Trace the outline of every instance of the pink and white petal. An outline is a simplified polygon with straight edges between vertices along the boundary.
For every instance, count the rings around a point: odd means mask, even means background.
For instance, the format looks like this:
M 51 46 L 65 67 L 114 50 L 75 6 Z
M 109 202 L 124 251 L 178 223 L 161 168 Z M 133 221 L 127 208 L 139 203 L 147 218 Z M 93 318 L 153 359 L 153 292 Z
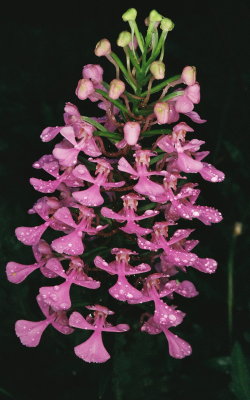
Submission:
M 97 281 L 83 273 L 79 272 L 81 273 L 77 273 L 74 275 L 74 279 L 72 282 L 77 285 L 91 289 L 95 289 L 99 288 L 101 283 L 98 281 Z
M 19 263 L 13 262 L 8 262 L 6 266 L 6 272 L 8 280 L 12 283 L 18 284 L 25 280 L 27 276 L 35 270 L 39 268 L 43 262 L 41 263 L 37 263 L 30 265 L 24 265 Z
M 42 235 L 45 231 L 49 225 L 49 222 L 45 222 L 45 223 L 39 226 L 31 227 L 20 227 L 16 228 L 15 232 L 17 239 L 26 245 L 32 245 L 32 246 L 37 244 L 41 238 Z
M 89 138 L 86 142 L 86 144 L 85 145 L 81 147 L 81 151 L 82 151 L 86 154 L 92 157 L 96 157 L 101 155 L 102 154 L 95 141 L 94 138 Z
M 106 207 L 102 207 L 101 212 L 101 213 L 104 217 L 117 220 L 121 221 L 125 221 L 126 219 L 125 215 L 119 214 L 110 209 Z
M 169 347 L 169 354 L 173 357 L 179 359 L 181 359 L 185 357 L 190 355 L 192 353 L 192 349 L 188 342 L 187 342 L 171 332 L 167 329 L 163 329 L 163 331 L 167 339 Z
M 185 297 L 190 298 L 197 296 L 199 293 L 196 289 L 193 283 L 189 281 L 185 280 L 178 284 L 176 289 L 175 292 Z
M 68 255 L 72 255 L 74 256 L 83 254 L 84 250 L 84 246 L 82 241 L 82 237 L 83 236 L 79 236 L 80 233 L 82 235 L 82 232 L 79 232 L 75 231 L 67 235 L 61 237 L 52 241 L 51 246 L 55 251 L 61 254 L 64 253 Z
M 155 304 L 155 308 L 154 317 L 155 322 L 161 325 L 174 326 L 175 326 L 179 325 L 182 321 L 185 315 L 186 314 L 180 311 L 181 310 L 176 310 L 176 309 L 166 304 L 161 300 L 160 299 L 156 299 L 155 301 L 154 299 Z
M 60 165 L 68 167 L 73 166 L 77 164 L 78 155 L 80 151 L 80 150 L 73 148 L 75 147 L 70 146 L 70 148 L 66 148 L 66 146 L 63 147 L 60 143 L 56 145 L 52 153 L 53 153 L 54 157 L 59 161 Z
M 47 327 L 50 323 L 51 322 L 47 320 L 35 322 L 24 320 L 17 320 L 15 326 L 15 330 L 16 334 L 19 338 L 22 344 L 28 347 L 35 347 L 39 344 L 42 334 Z
M 211 225 L 212 223 L 216 223 L 220 222 L 223 218 L 221 213 L 217 210 L 211 207 L 203 206 L 193 206 L 192 213 L 193 213 L 193 217 L 195 217 L 205 224 L 207 225 Z
M 168 242 L 169 246 L 171 243 L 171 245 L 183 239 L 188 237 L 194 230 L 195 229 L 178 229 L 172 236 L 170 240 Z
M 59 285 L 57 285 L 49 287 L 41 287 L 39 291 L 40 294 L 44 302 L 50 306 L 51 306 L 54 311 L 65 310 L 69 309 L 71 307 L 71 303 L 69 291 L 70 291 L 71 282 L 65 281 L 65 282 Z
M 138 176 L 138 175 L 137 171 L 133 168 L 131 166 L 127 160 L 123 157 L 119 160 L 118 165 L 118 169 L 121 171 L 126 172 L 132 175 L 137 176 Z
M 54 127 L 48 127 L 43 130 L 40 136 L 41 140 L 44 142 L 48 142 L 55 138 L 60 131 L 61 131 L 62 127 L 58 126 Z
M 175 152 L 175 148 L 173 144 L 173 142 L 171 138 L 166 136 L 164 136 L 156 142 L 158 147 L 162 150 L 168 153 L 170 153 Z
M 192 267 L 202 272 L 211 274 L 215 272 L 217 268 L 217 263 L 214 259 L 206 258 L 197 258 L 195 262 L 192 265 Z
M 167 262 L 172 263 L 173 265 L 182 267 L 183 266 L 193 266 L 197 259 L 198 258 L 196 254 L 183 251 L 178 251 L 171 249 L 166 249 L 166 258 Z
M 67 277 L 67 276 L 64 269 L 63 268 L 59 260 L 58 259 L 53 257 L 54 258 L 50 258 L 46 264 L 47 269 L 54 273 L 55 276 L 60 276 L 66 279 Z
M 157 251 L 159 248 L 159 246 L 141 237 L 138 237 L 138 246 L 142 249 L 146 250 Z
M 86 320 L 79 312 L 73 312 L 70 316 L 69 321 L 69 325 L 76 328 L 88 330 L 94 330 L 95 328 L 89 323 Z
M 155 322 L 153 316 L 149 318 L 148 321 L 144 322 L 144 323 L 141 328 L 141 331 L 145 332 L 152 335 L 158 334 L 162 332 L 160 325 Z
M 91 183 L 94 183 L 95 180 L 91 175 L 85 165 L 79 164 L 73 171 L 73 175 L 78 178 Z
M 39 293 L 36 297 L 36 299 L 40 309 L 46 318 L 49 319 L 53 313 L 53 311 L 51 315 L 51 309 L 49 305 L 45 303 L 41 295 Z
M 104 188 L 108 189 L 114 187 L 120 187 L 124 186 L 125 182 L 126 181 L 121 181 L 117 182 L 107 182 L 102 185 Z
M 131 221 L 129 221 L 124 227 L 118 228 L 121 230 L 126 233 L 131 234 L 135 234 L 141 236 L 149 234 L 151 231 L 152 233 L 152 229 L 145 228 L 141 227 L 135 223 Z
M 73 218 L 70 211 L 67 207 L 61 207 L 55 212 L 53 216 L 58 220 L 62 222 L 71 227 L 76 228 L 77 226 L 77 225 L 73 219 Z
M 210 164 L 204 162 L 203 165 L 203 167 L 199 172 L 203 179 L 207 180 L 211 182 L 220 182 L 224 180 L 225 176 L 223 172 L 218 170 L 213 166 Z
M 143 220 L 144 219 L 153 217 L 159 214 L 159 211 L 155 210 L 147 210 L 140 216 L 137 215 L 135 219 L 135 221 Z
M 207 120 L 203 119 L 202 120 L 198 113 L 194 111 L 191 111 L 184 114 L 186 115 L 194 122 L 200 124 L 207 122 Z
M 42 193 L 52 193 L 57 189 L 61 182 L 58 178 L 58 180 L 53 180 L 45 181 L 41 179 L 34 178 L 30 178 L 30 182 L 34 189 Z
M 176 164 L 180 170 L 181 171 L 188 173 L 193 173 L 200 172 L 203 168 L 203 164 L 199 161 L 196 160 L 184 153 L 178 153 L 178 158 L 176 162 Z
M 117 273 L 116 269 L 113 267 L 112 269 L 112 265 L 117 265 L 113 263 L 108 264 L 102 257 L 98 256 L 96 256 L 94 260 L 94 263 L 98 268 L 103 270 L 113 275 Z
M 78 144 L 77 143 L 75 139 L 75 134 L 74 130 L 72 126 L 66 126 L 62 128 L 60 132 L 63 137 L 74 146 Z
M 90 337 L 90 338 L 83 343 L 75 347 L 74 350 L 75 354 L 80 358 L 87 362 L 100 363 L 106 362 L 110 357 L 109 353 L 108 353 L 103 344 L 101 332 L 95 331 Z
M 152 201 L 156 201 L 157 197 L 160 196 L 164 196 L 165 194 L 165 190 L 163 186 L 150 180 L 147 177 L 143 176 L 141 178 L 140 176 L 138 183 L 134 186 L 134 190 L 139 193 L 148 196 Z
M 184 249 L 189 252 L 190 251 L 198 245 L 199 241 L 200 240 L 187 240 L 186 242 L 185 240 Z
M 94 184 L 95 185 L 93 185 L 87 189 L 82 191 L 74 192 L 73 191 L 72 195 L 76 201 L 77 200 L 80 204 L 85 205 L 91 207 L 99 206 L 103 204 L 104 200 L 102 196 L 101 195 L 99 186 Z
M 150 271 L 151 269 L 150 265 L 145 263 L 142 263 L 134 267 L 130 267 L 126 268 L 125 273 L 125 274 L 129 276 L 129 275 L 133 275 L 141 273 L 144 273 Z
M 137 300 L 141 298 L 142 296 L 141 292 L 132 286 L 127 280 L 124 276 L 120 276 L 117 281 L 115 285 L 110 288 L 109 291 L 110 295 L 116 299 L 121 301 L 125 301 L 134 299 Z

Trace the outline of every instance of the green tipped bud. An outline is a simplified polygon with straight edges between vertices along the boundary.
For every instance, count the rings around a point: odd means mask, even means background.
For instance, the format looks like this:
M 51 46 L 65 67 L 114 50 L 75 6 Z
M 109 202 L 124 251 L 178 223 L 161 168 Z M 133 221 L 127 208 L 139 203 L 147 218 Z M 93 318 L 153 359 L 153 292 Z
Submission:
M 131 40 L 131 33 L 127 31 L 124 31 L 120 33 L 119 36 L 117 40 L 117 45 L 121 47 L 125 47 L 125 46 L 129 45 L 129 44 Z
M 137 14 L 137 10 L 133 8 L 131 8 L 127 10 L 122 16 L 123 21 L 127 22 L 131 21 L 135 21 Z
M 148 19 L 149 17 L 149 22 L 160 22 L 163 18 L 163 16 L 159 14 L 156 10 L 152 10 L 150 13 Z
M 94 51 L 95 55 L 99 57 L 102 56 L 106 56 L 111 53 L 111 47 L 110 42 L 106 39 L 101 39 L 97 44 Z
M 155 61 L 151 63 L 150 70 L 155 79 L 163 79 L 165 75 L 165 64 L 161 61 Z
M 167 32 L 173 30 L 174 26 L 175 26 L 173 22 L 168 18 L 163 18 L 161 21 L 160 27 L 163 31 Z

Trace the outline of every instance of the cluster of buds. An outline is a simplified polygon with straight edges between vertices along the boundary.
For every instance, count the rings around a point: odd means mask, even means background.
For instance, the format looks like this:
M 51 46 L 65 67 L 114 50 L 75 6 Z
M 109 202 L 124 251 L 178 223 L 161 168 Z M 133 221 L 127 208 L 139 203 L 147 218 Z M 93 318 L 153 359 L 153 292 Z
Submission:
M 75 354 L 87 362 L 106 362 L 110 357 L 102 341 L 102 332 L 126 332 L 130 327 L 126 324 L 113 325 L 106 320 L 114 313 L 108 307 L 116 302 L 124 302 L 128 308 L 144 303 L 148 303 L 138 325 L 142 332 L 157 334 L 163 332 L 167 339 L 170 355 L 175 358 L 182 358 L 191 354 L 191 345 L 171 331 L 182 323 L 186 313 L 178 309 L 178 295 L 190 298 L 199 294 L 191 281 L 178 279 L 178 272 L 187 272 L 190 267 L 207 274 L 214 273 L 218 265 L 214 259 L 201 258 L 192 251 L 199 241 L 189 238 L 194 229 L 178 229 L 178 220 L 198 220 L 207 225 L 220 222 L 222 217 L 219 211 L 213 208 L 196 204 L 199 193 L 198 184 L 184 179 L 198 173 L 208 182 L 221 182 L 225 175 L 209 163 L 202 161 L 210 153 L 199 149 L 205 142 L 192 137 L 194 129 L 188 125 L 189 119 L 199 124 L 205 122 L 193 108 L 200 102 L 200 86 L 196 79 L 196 67 L 185 66 L 181 74 L 165 78 L 167 70 L 163 61 L 165 43 L 168 32 L 174 28 L 173 22 L 153 9 L 145 21 L 147 28 L 145 36 L 139 31 L 136 21 L 137 11 L 132 8 L 123 14 L 123 20 L 129 23 L 130 31 L 121 31 L 116 44 L 124 50 L 125 63 L 113 52 L 109 39 L 103 39 L 96 44 L 95 55 L 105 57 L 115 66 L 115 78 L 109 83 L 103 81 L 103 68 L 97 64 L 84 65 L 76 90 L 79 100 L 95 102 L 104 113 L 102 117 L 89 117 L 82 115 L 75 105 L 66 102 L 64 113 L 64 126 L 48 127 L 41 134 L 42 142 L 49 142 L 60 134 L 60 141 L 56 144 L 51 154 L 44 155 L 32 166 L 36 169 L 41 169 L 51 176 L 46 180 L 31 177 L 30 182 L 37 191 L 43 194 L 28 212 L 39 216 L 43 220 L 40 226 L 16 228 L 16 237 L 25 245 L 32 246 L 35 261 L 31 266 L 10 261 L 7 265 L 7 276 L 9 281 L 16 284 L 22 282 L 32 271 L 39 270 L 46 278 L 54 280 L 51 285 L 41 287 L 36 299 L 45 319 L 37 322 L 18 320 L 15 325 L 16 333 L 23 345 L 31 347 L 37 346 L 43 332 L 49 324 L 64 334 L 73 334 L 75 328 L 95 331 L 85 342 L 75 347 Z M 74 310 L 71 289 L 71 285 L 86 288 L 86 299 L 92 289 L 97 293 L 103 282 L 108 286 L 110 304 L 97 304 L 86 306 L 91 313 L 85 317 Z M 50 244 L 43 237 L 46 229 L 50 229 Z M 118 277 L 114 283 L 107 278 L 107 274 Z M 102 295 L 97 302 L 102 303 Z

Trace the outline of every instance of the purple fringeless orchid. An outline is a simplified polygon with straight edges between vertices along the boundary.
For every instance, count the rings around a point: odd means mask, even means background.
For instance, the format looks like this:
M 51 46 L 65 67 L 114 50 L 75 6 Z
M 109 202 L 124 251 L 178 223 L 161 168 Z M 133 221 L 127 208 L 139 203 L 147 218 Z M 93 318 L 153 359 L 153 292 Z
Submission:
M 84 106 L 79 108 L 69 102 L 65 104 L 63 116 L 64 122 L 61 126 L 49 126 L 43 130 L 40 137 L 45 144 L 57 138 L 59 142 L 55 144 L 51 154 L 46 154 L 33 164 L 34 169 L 50 175 L 50 180 L 33 177 L 29 180 L 35 190 L 43 194 L 27 212 L 42 218 L 42 224 L 31 227 L 20 227 L 15 230 L 17 240 L 32 247 L 35 260 L 33 264 L 23 264 L 11 261 L 7 264 L 6 273 L 9 281 L 16 284 L 23 282 L 34 271 L 39 269 L 45 278 L 50 278 L 50 285 L 42 284 L 36 300 L 46 319 L 37 322 L 18 320 L 15 326 L 16 333 L 22 344 L 32 348 L 39 344 L 43 332 L 49 324 L 63 334 L 73 334 L 74 328 L 93 331 L 89 338 L 74 348 L 76 356 L 87 362 L 100 363 L 106 362 L 111 357 L 103 343 L 103 332 L 124 333 L 130 329 L 127 323 L 112 325 L 106 320 L 114 314 L 110 309 L 118 309 L 118 321 L 130 321 L 136 327 L 132 308 L 143 309 L 140 327 L 141 331 L 153 335 L 163 333 L 167 339 L 170 356 L 181 359 L 192 354 L 191 346 L 171 331 L 182 323 L 186 314 L 178 306 L 179 297 L 192 298 L 198 295 L 198 291 L 191 281 L 183 278 L 183 272 L 189 273 L 189 267 L 194 268 L 197 272 L 214 273 L 218 263 L 211 258 L 200 258 L 192 250 L 200 242 L 191 237 L 193 231 L 187 223 L 195 219 L 206 225 L 221 222 L 222 214 L 216 208 L 197 204 L 197 200 L 201 192 L 197 183 L 191 181 L 196 172 L 208 183 L 223 181 L 225 174 L 203 159 L 210 153 L 199 149 L 205 142 L 196 135 L 195 129 L 182 120 L 183 115 L 198 124 L 206 122 L 195 110 L 201 96 L 196 67 L 185 65 L 178 75 L 169 76 L 163 58 L 167 33 L 174 29 L 173 21 L 152 10 L 146 20 L 146 31 L 144 36 L 136 22 L 137 11 L 133 7 L 123 14 L 123 20 L 128 23 L 132 32 L 123 31 L 116 42 L 125 55 L 125 64 L 115 52 L 108 39 L 99 40 L 94 52 L 97 57 L 105 57 L 115 67 L 111 81 L 105 81 L 105 72 L 100 64 L 88 64 L 83 67 L 75 92 L 79 100 L 93 102 L 99 112 L 91 117 L 84 115 Z M 91 314 L 85 318 L 75 309 L 87 304 Z

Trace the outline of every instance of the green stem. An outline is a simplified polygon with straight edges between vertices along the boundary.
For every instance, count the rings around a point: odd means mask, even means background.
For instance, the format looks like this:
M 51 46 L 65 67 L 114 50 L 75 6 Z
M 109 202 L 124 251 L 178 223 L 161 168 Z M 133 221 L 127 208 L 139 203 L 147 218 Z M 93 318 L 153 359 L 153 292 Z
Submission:
M 111 99 L 105 91 L 98 89 L 97 89 L 94 91 L 100 94 L 106 99 L 112 103 L 118 108 L 122 111 L 126 113 L 130 113 L 129 112 L 125 105 L 123 104 L 118 100 Z
M 112 58 L 114 60 L 121 70 L 125 78 L 130 85 L 136 93 L 136 91 L 137 89 L 135 84 L 131 79 L 127 70 L 124 65 L 120 59 L 115 53 L 111 52 L 110 55 Z
M 144 44 L 140 33 L 138 29 L 137 23 L 134 21 L 129 21 L 129 24 L 133 33 L 134 30 L 135 36 L 136 36 L 139 47 L 142 53 L 144 52 Z
M 230 344 L 232 343 L 233 325 L 233 314 L 234 294 L 234 259 L 236 240 L 236 236 L 233 234 L 230 247 L 228 259 L 228 275 L 227 273 L 228 289 L 227 301 L 228 311 L 228 328 L 229 340 Z
M 159 84 L 151 88 L 151 94 L 155 93 L 161 90 L 167 85 L 171 83 L 180 79 L 181 75 L 176 75 L 172 77 L 165 80 Z M 146 91 L 142 93 L 141 96 L 145 96 L 147 95 L 147 91 Z

